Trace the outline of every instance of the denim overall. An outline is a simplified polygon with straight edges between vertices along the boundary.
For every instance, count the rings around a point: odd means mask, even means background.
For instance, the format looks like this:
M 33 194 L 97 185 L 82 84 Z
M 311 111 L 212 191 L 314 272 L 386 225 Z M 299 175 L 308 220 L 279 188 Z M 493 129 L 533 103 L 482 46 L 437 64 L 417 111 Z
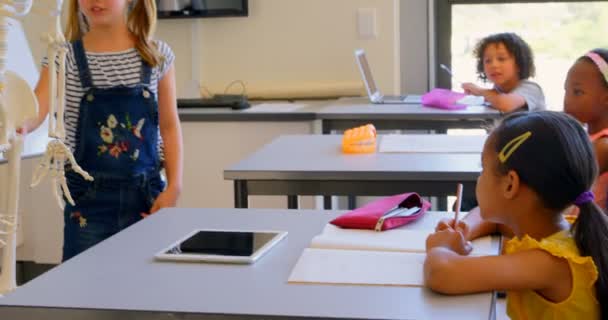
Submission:
M 141 213 L 148 213 L 154 200 L 165 186 L 160 177 L 160 161 L 158 153 L 158 105 L 153 93 L 148 88 L 151 76 L 151 67 L 142 61 L 141 84 L 134 87 L 118 86 L 105 89 L 94 87 L 82 41 L 78 40 L 73 43 L 74 51 L 82 86 L 86 91 L 80 103 L 76 143 L 74 154 L 77 163 L 86 171 L 94 177 L 94 181 L 86 181 L 78 174 L 69 168 L 66 169 L 67 184 L 77 205 L 73 206 L 66 202 L 64 213 L 64 238 L 63 257 L 64 261 L 89 248 L 141 219 Z

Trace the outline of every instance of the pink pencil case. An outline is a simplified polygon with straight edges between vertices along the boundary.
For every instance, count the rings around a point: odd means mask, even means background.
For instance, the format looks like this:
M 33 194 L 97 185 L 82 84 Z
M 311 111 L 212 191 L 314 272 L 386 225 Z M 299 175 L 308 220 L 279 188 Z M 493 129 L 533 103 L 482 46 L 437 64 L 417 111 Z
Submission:
M 422 97 L 422 104 L 426 106 L 438 108 L 442 109 L 455 110 L 463 109 L 467 107 L 466 105 L 457 103 L 458 101 L 466 96 L 464 93 L 460 93 L 445 89 L 440 88 L 436 88 L 426 93 Z
M 369 229 L 379 231 L 391 229 L 407 224 L 420 218 L 431 206 L 429 202 L 423 199 L 416 193 L 405 193 L 379 199 L 364 206 L 351 211 L 334 219 L 330 223 L 343 228 L 356 229 Z

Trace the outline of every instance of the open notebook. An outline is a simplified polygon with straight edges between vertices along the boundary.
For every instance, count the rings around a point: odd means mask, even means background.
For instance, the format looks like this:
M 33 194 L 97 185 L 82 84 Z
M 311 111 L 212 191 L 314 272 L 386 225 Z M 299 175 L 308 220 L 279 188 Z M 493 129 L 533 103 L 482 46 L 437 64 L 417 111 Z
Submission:
M 378 232 L 370 230 L 344 229 L 328 224 L 321 233 L 313 238 L 309 248 L 305 249 L 293 269 L 287 282 L 294 283 L 317 283 L 416 286 L 423 286 L 423 264 L 425 257 L 425 247 L 426 237 L 433 231 L 401 228 Z M 498 253 L 497 245 L 493 244 L 491 237 L 485 237 L 473 241 L 474 250 L 470 255 L 494 255 Z

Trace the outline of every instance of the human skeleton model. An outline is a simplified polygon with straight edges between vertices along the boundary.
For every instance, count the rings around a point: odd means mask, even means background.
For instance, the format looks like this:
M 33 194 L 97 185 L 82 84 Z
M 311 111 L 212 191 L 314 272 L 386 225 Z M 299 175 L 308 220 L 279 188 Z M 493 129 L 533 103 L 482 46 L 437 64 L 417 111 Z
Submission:
M 73 169 L 87 180 L 91 181 L 94 179 L 78 165 L 73 155 L 67 146 L 62 142 L 66 135 L 64 124 L 65 96 L 65 62 L 68 49 L 60 24 L 60 14 L 63 0 L 52 0 L 55 6 L 51 12 L 54 17 L 53 24 L 50 29 L 52 32 L 44 35 L 43 39 L 48 45 L 47 50 L 49 77 L 49 111 L 48 136 L 53 139 L 48 143 L 47 148 L 40 164 L 36 169 L 32 178 L 31 187 L 37 186 L 49 172 L 53 180 L 52 187 L 58 203 L 59 207 L 63 209 L 63 204 L 62 195 L 57 184 L 59 184 L 67 200 L 70 204 L 75 205 L 68 188 L 65 176 L 64 167 L 66 160 L 70 162 Z M 59 70 L 57 73 L 55 61 L 58 61 Z
M 16 232 L 18 221 L 19 178 L 20 168 L 20 157 L 23 145 L 23 137 L 16 132 L 16 128 L 21 127 L 27 119 L 36 117 L 38 112 L 37 100 L 27 82 L 13 72 L 5 70 L 8 53 L 8 37 L 12 19 L 26 15 L 31 8 L 32 0 L 0 0 L 0 153 L 6 154 L 8 159 L 8 172 L 6 201 L 0 208 L 0 246 L 2 250 L 2 260 L 0 278 L 0 294 L 11 291 L 16 288 L 15 273 L 16 243 Z
M 6 70 L 8 35 L 11 19 L 26 15 L 30 10 L 34 0 L 0 0 L 0 152 L 6 152 L 8 156 L 7 202 L 6 208 L 0 207 L 0 246 L 3 250 L 0 278 L 0 294 L 12 291 L 16 288 L 15 274 L 17 215 L 18 211 L 20 156 L 23 145 L 23 137 L 17 133 L 16 128 L 22 127 L 28 119 L 35 118 L 38 114 L 37 100 L 28 84 L 16 74 Z M 62 141 L 65 137 L 64 118 L 63 120 L 65 97 L 65 59 L 67 52 L 67 45 L 60 26 L 60 13 L 63 0 L 48 0 L 53 7 L 50 13 L 54 18 L 51 33 L 47 34 L 44 39 L 48 44 L 49 74 L 49 137 L 53 139 L 48 145 L 41 163 L 34 173 L 32 186 L 36 185 L 50 172 L 55 181 L 52 185 L 60 207 L 64 207 L 57 185 L 58 180 L 68 201 L 75 204 L 69 192 L 64 174 L 64 167 L 66 159 L 71 162 L 73 169 L 88 180 L 94 179 L 78 166 L 71 152 Z M 55 61 L 59 60 L 59 71 L 56 70 Z

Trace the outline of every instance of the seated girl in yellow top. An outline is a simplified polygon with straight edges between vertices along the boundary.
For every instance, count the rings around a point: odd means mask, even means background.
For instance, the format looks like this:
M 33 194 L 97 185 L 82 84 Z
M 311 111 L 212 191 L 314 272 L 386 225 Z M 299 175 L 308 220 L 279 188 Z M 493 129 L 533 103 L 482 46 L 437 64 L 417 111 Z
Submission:
M 608 319 L 608 217 L 593 201 L 593 194 L 589 191 L 598 171 L 591 144 L 585 131 L 577 121 L 563 113 L 542 111 L 526 113 L 517 113 L 507 116 L 488 137 L 482 155 L 482 171 L 477 183 L 476 193 L 481 213 L 454 225 L 453 219 L 440 222 L 435 233 L 427 238 L 427 256 L 424 267 L 426 285 L 436 291 L 447 294 L 458 294 L 497 290 L 507 290 L 507 313 L 513 319 Z M 498 256 L 467 257 L 471 249 L 470 239 L 498 231 L 499 227 L 512 233 L 514 237 L 506 243 L 505 254 Z M 577 220 L 570 224 L 561 213 L 573 203 L 581 209 Z

